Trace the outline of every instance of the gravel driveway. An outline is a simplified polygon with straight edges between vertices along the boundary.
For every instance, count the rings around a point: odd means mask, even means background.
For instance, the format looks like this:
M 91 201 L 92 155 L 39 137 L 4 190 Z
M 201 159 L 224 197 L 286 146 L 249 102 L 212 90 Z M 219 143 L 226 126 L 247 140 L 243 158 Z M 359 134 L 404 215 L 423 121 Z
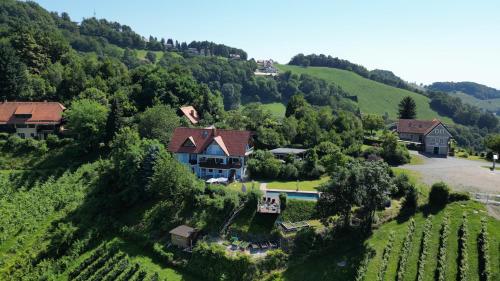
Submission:
M 500 171 L 498 170 L 493 172 L 481 166 L 491 166 L 491 163 L 452 157 L 444 158 L 435 158 L 427 157 L 423 155 L 418 155 L 424 159 L 424 163 L 419 165 L 405 165 L 401 167 L 418 172 L 422 175 L 422 181 L 427 184 L 431 185 L 436 182 L 441 181 L 445 182 L 452 186 L 455 190 L 487 193 L 500 194 Z M 417 152 L 411 151 L 412 154 L 418 154 Z

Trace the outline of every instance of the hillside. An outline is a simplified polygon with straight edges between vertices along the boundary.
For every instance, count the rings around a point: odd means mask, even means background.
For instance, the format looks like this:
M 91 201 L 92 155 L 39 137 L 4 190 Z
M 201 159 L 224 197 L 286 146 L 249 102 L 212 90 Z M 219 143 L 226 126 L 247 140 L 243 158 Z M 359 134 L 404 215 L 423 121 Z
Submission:
M 398 104 L 403 97 L 410 96 L 414 98 L 417 104 L 417 117 L 421 119 L 432 119 L 437 117 L 444 122 L 449 123 L 454 123 L 449 117 L 441 116 L 438 113 L 431 109 L 429 105 L 430 99 L 422 95 L 412 92 L 390 86 L 364 78 L 359 75 L 349 71 L 324 67 L 309 67 L 305 68 L 297 66 L 285 65 L 278 65 L 279 70 L 283 72 L 289 70 L 298 74 L 307 74 L 335 83 L 350 94 L 358 96 L 358 103 L 362 112 L 383 115 L 387 112 L 390 118 L 397 119 L 397 112 Z
M 478 107 L 484 110 L 496 113 L 497 115 L 500 114 L 500 98 L 488 99 L 479 99 L 473 96 L 460 92 L 456 92 L 451 95 L 458 97 L 465 103 L 473 105 Z
M 484 85 L 472 82 L 436 82 L 426 87 L 432 91 L 438 91 L 450 93 L 454 93 L 461 92 L 470 96 L 483 100 L 500 98 L 500 90 L 495 89 Z

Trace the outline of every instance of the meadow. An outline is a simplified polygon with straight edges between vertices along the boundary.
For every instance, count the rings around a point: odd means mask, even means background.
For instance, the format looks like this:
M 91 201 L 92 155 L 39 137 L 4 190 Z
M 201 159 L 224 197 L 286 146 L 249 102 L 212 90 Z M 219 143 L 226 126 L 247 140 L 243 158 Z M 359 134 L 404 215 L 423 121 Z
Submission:
M 446 123 L 451 124 L 455 123 L 449 118 L 444 116 L 440 116 L 437 112 L 431 109 L 429 104 L 430 99 L 423 95 L 390 86 L 364 78 L 353 72 L 338 69 L 323 67 L 304 67 L 288 65 L 278 65 L 278 69 L 282 72 L 287 71 L 291 71 L 297 74 L 308 74 L 321 79 L 337 84 L 350 94 L 358 97 L 358 104 L 362 112 L 381 115 L 388 114 L 391 119 L 397 119 L 398 109 L 399 102 L 406 96 L 410 96 L 414 98 L 417 106 L 417 118 L 422 119 L 427 119 L 431 120 L 437 118 Z

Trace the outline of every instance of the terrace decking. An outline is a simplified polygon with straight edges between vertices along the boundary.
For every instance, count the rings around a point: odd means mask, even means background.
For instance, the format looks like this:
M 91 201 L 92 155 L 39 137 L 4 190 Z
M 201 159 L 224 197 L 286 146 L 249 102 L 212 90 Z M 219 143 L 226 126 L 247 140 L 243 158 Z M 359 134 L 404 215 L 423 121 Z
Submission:
M 280 206 L 280 201 L 278 196 L 265 196 L 258 202 L 257 207 L 257 211 L 258 213 L 267 214 L 280 214 L 281 211 Z

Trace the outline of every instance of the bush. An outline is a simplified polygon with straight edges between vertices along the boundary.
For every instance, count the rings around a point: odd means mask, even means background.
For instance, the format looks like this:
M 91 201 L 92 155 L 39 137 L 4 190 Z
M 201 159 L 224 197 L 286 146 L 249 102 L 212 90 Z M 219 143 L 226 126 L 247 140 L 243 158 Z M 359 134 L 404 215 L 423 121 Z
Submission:
M 261 262 L 259 267 L 263 270 L 269 272 L 278 269 L 283 268 L 286 264 L 288 257 L 281 249 L 276 249 L 278 250 L 274 250 L 268 251 L 266 256 Z
M 280 171 L 281 178 L 285 180 L 294 180 L 298 178 L 299 172 L 297 168 L 296 168 L 294 164 L 288 163 L 289 164 L 282 165 Z
M 433 207 L 441 207 L 446 205 L 449 200 L 450 189 L 449 188 L 444 182 L 439 182 L 432 185 L 431 190 L 429 196 L 429 204 Z
M 316 201 L 296 200 L 291 199 L 286 201 L 286 209 L 281 215 L 281 219 L 284 221 L 296 222 L 301 221 L 308 220 L 312 219 L 316 217 Z
M 158 243 L 154 243 L 153 248 L 153 252 L 166 264 L 171 264 L 174 258 L 174 254 L 170 252 L 165 251 L 164 247 L 160 244 Z
M 415 212 L 418 206 L 418 192 L 416 188 L 415 188 L 412 184 L 407 192 L 406 192 L 404 200 L 402 205 L 403 209 L 407 210 L 408 211 Z
M 466 201 L 470 200 L 470 194 L 467 192 L 451 192 L 449 196 L 449 202 L 462 201 Z
M 0 132 L 0 140 L 7 140 L 9 138 L 10 134 L 5 132 Z
M 391 195 L 396 198 L 398 198 L 405 195 L 411 188 L 415 187 L 410 183 L 408 175 L 404 174 L 399 174 L 393 179 L 393 183 L 395 188 L 391 191 Z
M 61 141 L 59 139 L 57 135 L 53 134 L 49 134 L 46 139 L 47 146 L 50 148 L 55 148 L 60 146 L 61 145 Z
M 281 192 L 279 195 L 280 204 L 280 208 L 282 211 L 286 209 L 287 203 L 287 194 L 285 192 Z

